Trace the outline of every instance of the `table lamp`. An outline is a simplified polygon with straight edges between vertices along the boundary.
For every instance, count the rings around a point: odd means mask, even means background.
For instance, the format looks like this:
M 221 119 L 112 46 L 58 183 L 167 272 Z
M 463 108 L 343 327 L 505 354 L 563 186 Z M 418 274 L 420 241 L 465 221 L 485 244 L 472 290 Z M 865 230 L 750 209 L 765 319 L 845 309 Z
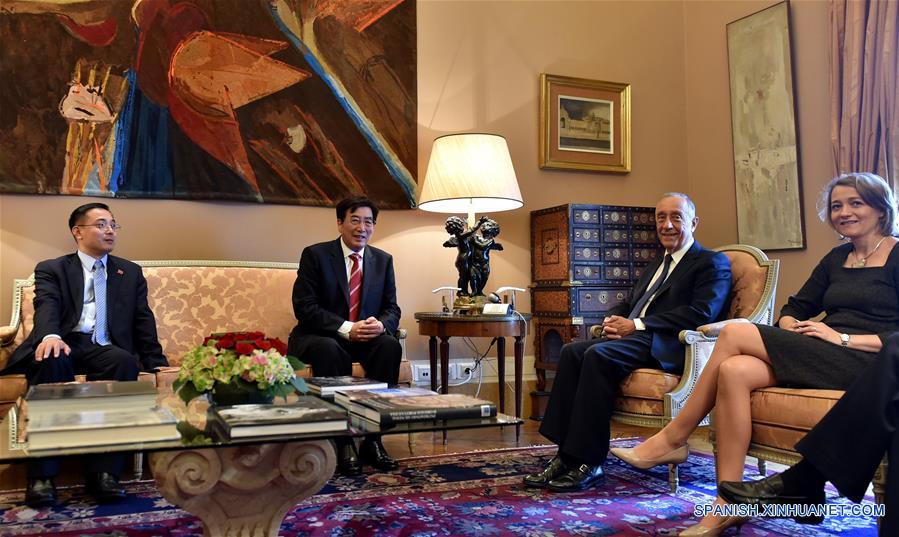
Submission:
M 467 222 L 455 215 L 446 219 L 446 231 L 452 236 L 442 245 L 457 249 L 456 268 L 459 275 L 457 296 L 453 303 L 454 310 L 465 313 L 479 313 L 488 301 L 483 292 L 490 272 L 489 257 L 491 250 L 503 250 L 502 245 L 496 242 L 500 229 L 498 224 L 486 215 L 475 221 L 475 212 L 512 210 L 523 206 L 522 198 L 505 138 L 498 135 L 478 133 L 465 133 L 442 136 L 435 139 L 418 203 L 419 208 L 426 211 L 446 213 L 462 213 L 467 215 Z

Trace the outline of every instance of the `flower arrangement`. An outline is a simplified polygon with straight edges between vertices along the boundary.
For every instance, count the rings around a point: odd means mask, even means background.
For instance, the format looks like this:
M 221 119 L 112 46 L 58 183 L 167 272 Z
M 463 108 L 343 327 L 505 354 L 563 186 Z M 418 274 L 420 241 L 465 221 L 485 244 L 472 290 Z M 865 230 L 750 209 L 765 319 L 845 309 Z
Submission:
M 287 345 L 278 338 L 268 338 L 261 332 L 227 332 L 213 334 L 205 338 L 202 344 L 188 352 L 183 359 L 178 379 L 173 384 L 173 389 L 185 403 L 205 393 L 210 393 L 215 402 L 232 404 L 242 402 L 271 402 L 276 395 L 284 398 L 295 391 L 306 392 L 304 380 L 295 376 L 295 371 L 305 368 L 304 364 L 294 357 L 286 355 Z

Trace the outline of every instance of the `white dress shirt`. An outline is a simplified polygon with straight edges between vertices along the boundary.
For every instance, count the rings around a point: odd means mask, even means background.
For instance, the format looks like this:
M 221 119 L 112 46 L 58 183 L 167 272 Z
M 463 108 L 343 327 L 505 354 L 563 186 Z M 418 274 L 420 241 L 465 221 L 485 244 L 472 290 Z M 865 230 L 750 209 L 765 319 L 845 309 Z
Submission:
M 668 272 L 669 277 L 672 273 L 677 265 L 694 243 L 694 239 L 691 238 L 682 248 L 670 254 L 672 259 Z M 654 298 L 654 294 L 648 301 L 640 313 L 639 317 L 634 319 L 634 322 L 637 330 L 645 330 L 645 325 L 642 320 L 642 317 L 645 316 L 647 310 Z M 647 290 L 651 288 L 656 281 L 660 278 L 665 263 L 660 264 L 660 265 L 647 286 Z
M 93 333 L 96 321 L 96 307 L 94 294 L 93 271 L 93 267 L 96 259 L 79 250 L 77 252 L 82 268 L 84 282 L 82 310 L 81 316 L 73 331 L 88 334 Z M 108 255 L 104 255 L 100 260 L 103 264 L 104 268 L 104 274 L 108 275 Z M 61 336 L 57 334 L 49 334 L 44 337 L 42 341 L 52 337 L 53 338 L 61 339 Z

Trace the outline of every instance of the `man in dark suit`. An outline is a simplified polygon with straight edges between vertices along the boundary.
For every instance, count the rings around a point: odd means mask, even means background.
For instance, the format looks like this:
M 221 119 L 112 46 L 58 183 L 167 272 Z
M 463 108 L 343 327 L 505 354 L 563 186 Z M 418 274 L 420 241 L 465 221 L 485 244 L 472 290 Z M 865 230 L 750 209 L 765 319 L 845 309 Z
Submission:
M 362 196 L 340 200 L 336 209 L 339 238 L 307 247 L 302 253 L 292 298 L 294 311 L 298 323 L 289 337 L 288 353 L 311 365 L 316 376 L 338 376 L 351 374 L 353 361 L 359 361 L 365 370 L 367 377 L 394 385 L 398 382 L 402 348 L 395 336 L 401 313 L 396 301 L 396 290 L 392 256 L 368 244 L 376 226 L 378 207 L 370 200 Z M 362 442 L 359 458 L 351 441 L 338 442 L 338 471 L 347 475 L 361 473 L 360 461 L 385 471 L 397 468 L 396 461 L 387 454 L 378 436 L 369 436 Z
M 899 535 L 899 410 L 899 334 L 893 334 L 885 342 L 875 361 L 865 369 L 836 404 L 806 436 L 796 444 L 796 450 L 805 458 L 785 472 L 754 482 L 721 482 L 718 487 L 720 496 L 732 503 L 768 505 L 822 505 L 826 502 L 825 483 L 830 480 L 840 493 L 856 503 L 861 502 L 885 454 L 889 459 L 885 496 L 885 516 L 880 522 L 880 535 Z M 821 522 L 823 517 L 816 516 L 798 520 L 802 522 Z
M 655 215 L 659 239 L 665 250 L 664 259 L 650 265 L 635 286 L 631 300 L 618 306 L 604 319 L 602 339 L 567 344 L 562 349 L 559 363 L 540 433 L 560 446 L 557 454 L 543 471 L 525 477 L 524 485 L 564 492 L 585 489 L 603 478 L 602 464 L 608 455 L 611 415 L 621 380 L 637 368 L 657 368 L 680 375 L 683 369 L 684 349 L 678 338 L 679 331 L 717 320 L 724 310 L 731 286 L 730 262 L 725 255 L 705 249 L 692 239 L 698 222 L 693 202 L 684 194 L 668 193 L 657 203 Z
M 106 204 L 90 203 L 76 208 L 69 217 L 69 229 L 77 245 L 76 253 L 38 263 L 35 269 L 34 327 L 29 336 L 13 353 L 3 373 L 24 373 L 30 384 L 73 381 L 76 374 L 85 374 L 88 380 L 108 380 L 135 381 L 141 369 L 149 371 L 168 365 L 157 338 L 155 319 L 147 301 L 147 285 L 140 266 L 124 259 L 109 255 L 114 248 L 119 227 Z M 118 478 L 124 463 L 124 455 L 88 456 L 85 466 L 87 488 L 100 502 L 114 501 L 125 497 Z M 55 503 L 56 493 L 53 479 L 58 472 L 58 462 L 54 459 L 37 459 L 28 461 L 28 485 L 26 491 L 26 503 L 34 507 Z

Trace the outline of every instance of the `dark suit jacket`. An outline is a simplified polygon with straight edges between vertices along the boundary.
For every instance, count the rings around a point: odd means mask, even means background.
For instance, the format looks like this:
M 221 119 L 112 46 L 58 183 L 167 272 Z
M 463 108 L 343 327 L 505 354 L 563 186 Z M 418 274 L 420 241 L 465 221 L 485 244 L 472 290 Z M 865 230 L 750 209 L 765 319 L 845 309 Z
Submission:
M 125 259 L 109 255 L 107 265 L 107 314 L 111 343 L 138 356 L 145 371 L 169 365 L 158 341 L 155 319 L 147 300 L 147 284 L 140 266 Z M 64 337 L 76 327 L 82 313 L 84 286 L 84 279 L 81 262 L 76 252 L 54 259 L 42 261 L 35 269 L 35 316 L 34 327 L 28 338 L 14 351 L 7 366 L 11 367 L 22 360 L 31 360 L 38 345 L 47 334 L 55 334 Z
M 333 241 L 311 245 L 303 250 L 292 296 L 294 312 L 298 322 L 293 335 L 315 334 L 336 337 L 336 332 L 349 316 L 349 293 L 345 262 L 339 238 Z M 388 335 L 397 332 L 401 312 L 396 300 L 396 287 L 392 256 L 380 249 L 366 245 L 363 256 L 363 282 L 359 320 L 373 316 L 382 322 Z
M 693 329 L 701 325 L 719 320 L 726 313 L 732 282 L 730 262 L 724 254 L 704 248 L 696 241 L 677 264 L 649 305 L 643 320 L 646 328 L 652 335 L 651 355 L 660 362 L 666 371 L 679 371 L 683 368 L 684 351 L 678 337 L 680 330 Z M 630 300 L 614 308 L 609 314 L 626 316 L 646 290 L 654 274 L 664 260 L 660 259 L 648 266 L 635 286 Z

